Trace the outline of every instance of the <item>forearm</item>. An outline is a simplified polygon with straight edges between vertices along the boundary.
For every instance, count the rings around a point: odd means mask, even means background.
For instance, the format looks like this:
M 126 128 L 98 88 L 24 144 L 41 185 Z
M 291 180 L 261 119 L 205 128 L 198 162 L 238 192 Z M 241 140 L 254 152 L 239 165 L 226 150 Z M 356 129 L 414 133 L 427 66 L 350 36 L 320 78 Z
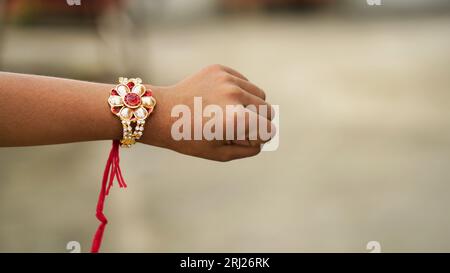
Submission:
M 95 83 L 48 77 L 0 72 L 0 96 L 1 100 L 0 113 L 0 146 L 19 146 L 53 144 L 83 141 L 115 139 L 121 139 L 121 128 L 120 121 L 111 114 L 106 100 L 113 85 Z

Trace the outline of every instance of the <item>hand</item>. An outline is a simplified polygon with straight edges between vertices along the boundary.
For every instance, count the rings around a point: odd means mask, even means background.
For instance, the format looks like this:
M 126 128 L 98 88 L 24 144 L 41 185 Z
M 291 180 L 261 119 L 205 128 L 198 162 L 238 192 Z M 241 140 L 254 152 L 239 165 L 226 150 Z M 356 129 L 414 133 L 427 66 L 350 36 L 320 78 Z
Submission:
M 145 132 L 141 140 L 143 143 L 166 148 L 188 155 L 219 161 L 226 161 L 253 156 L 261 152 L 261 144 L 269 140 L 263 138 L 258 134 L 256 140 L 237 140 L 238 134 L 243 133 L 249 138 L 250 132 L 253 127 L 249 126 L 251 120 L 263 120 L 270 125 L 268 130 L 271 138 L 275 133 L 275 127 L 271 121 L 273 111 L 270 105 L 265 102 L 265 93 L 237 71 L 221 65 L 211 65 L 173 86 L 167 87 L 151 87 L 158 104 L 147 122 Z M 179 118 L 171 116 L 172 108 L 177 105 L 185 105 L 189 107 L 193 116 L 194 110 L 194 97 L 202 97 L 203 110 L 208 105 L 218 105 L 224 113 L 223 124 L 224 138 L 230 120 L 236 120 L 240 114 L 245 115 L 245 132 L 239 132 L 234 121 L 234 140 L 230 141 L 222 140 L 206 140 L 203 136 L 201 140 L 182 140 L 176 141 L 171 134 L 172 125 Z M 242 107 L 238 113 L 226 113 L 226 105 L 256 106 L 258 109 L 247 109 Z M 260 105 L 268 106 L 266 113 L 258 111 Z M 203 117 L 203 126 L 210 119 Z M 194 118 L 192 117 L 190 126 L 194 126 Z M 193 128 L 183 128 L 194 132 Z

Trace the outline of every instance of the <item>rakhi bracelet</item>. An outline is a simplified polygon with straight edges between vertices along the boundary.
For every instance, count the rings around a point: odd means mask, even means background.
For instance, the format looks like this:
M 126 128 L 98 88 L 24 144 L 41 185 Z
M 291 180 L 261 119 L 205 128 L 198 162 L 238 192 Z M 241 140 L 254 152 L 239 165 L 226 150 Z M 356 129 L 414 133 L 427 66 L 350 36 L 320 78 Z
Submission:
M 119 77 L 119 84 L 111 92 L 108 101 L 111 108 L 111 112 L 116 115 L 121 119 L 123 127 L 123 136 L 121 142 L 121 147 L 129 147 L 139 140 L 143 134 L 145 122 L 147 118 L 151 113 L 156 104 L 156 100 L 153 98 L 151 90 L 147 90 L 140 78 L 131 78 L 131 79 Z
M 152 91 L 146 88 L 142 83 L 141 78 L 123 78 L 121 77 L 118 84 L 110 93 L 108 100 L 109 105 L 113 114 L 119 117 L 122 123 L 123 131 L 123 135 L 121 140 L 114 140 L 104 171 L 101 188 L 96 209 L 96 217 L 101 222 L 94 236 L 91 248 L 91 252 L 96 253 L 100 249 L 104 231 L 108 222 L 103 212 L 104 204 L 106 198 L 116 177 L 120 188 L 124 188 L 127 186 L 123 178 L 120 167 L 119 146 L 124 147 L 129 147 L 142 137 L 146 120 L 153 110 L 156 105 L 156 101 L 152 95 Z

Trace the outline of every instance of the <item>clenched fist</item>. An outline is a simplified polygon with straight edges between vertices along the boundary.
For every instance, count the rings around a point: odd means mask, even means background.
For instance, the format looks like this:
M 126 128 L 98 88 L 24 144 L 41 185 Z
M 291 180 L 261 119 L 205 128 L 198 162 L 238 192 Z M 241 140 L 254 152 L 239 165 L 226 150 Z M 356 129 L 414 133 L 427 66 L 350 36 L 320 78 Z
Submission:
M 146 132 L 140 142 L 170 149 L 185 154 L 212 160 L 225 161 L 253 156 L 261 152 L 261 145 L 275 135 L 275 125 L 271 122 L 273 115 L 273 109 L 266 101 L 266 94 L 244 76 L 233 69 L 220 65 L 212 65 L 172 86 L 166 87 L 150 87 L 158 104 L 147 123 Z M 173 134 L 180 130 L 184 131 L 181 134 L 187 137 L 181 139 Z M 204 135 L 210 131 L 215 137 Z M 176 109 L 187 110 L 183 112 Z

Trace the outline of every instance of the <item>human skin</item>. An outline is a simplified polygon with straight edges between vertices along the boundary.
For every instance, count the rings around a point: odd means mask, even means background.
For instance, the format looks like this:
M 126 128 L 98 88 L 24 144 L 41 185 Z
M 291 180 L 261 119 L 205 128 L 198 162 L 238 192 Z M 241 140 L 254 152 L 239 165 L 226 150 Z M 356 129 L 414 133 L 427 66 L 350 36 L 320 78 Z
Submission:
M 122 135 L 122 127 L 118 118 L 111 113 L 107 101 L 110 92 L 114 85 L 40 76 L 0 72 L 0 147 L 43 145 L 87 141 L 120 139 Z M 193 97 L 201 97 L 204 105 L 214 104 L 219 106 L 225 111 L 225 105 L 270 105 L 265 102 L 265 93 L 237 71 L 221 65 L 211 65 L 175 85 L 163 87 L 147 85 L 153 92 L 157 105 L 145 124 L 144 134 L 139 142 L 146 144 L 166 148 L 188 155 L 219 161 L 227 161 L 256 155 L 260 152 L 262 143 L 266 141 L 260 138 L 250 141 L 235 141 L 229 142 L 217 140 L 174 140 L 171 135 L 171 127 L 176 118 L 171 116 L 171 110 L 176 105 L 183 104 L 193 108 Z M 271 121 L 270 111 L 265 117 L 270 125 L 270 133 L 275 135 L 275 128 Z M 254 112 L 245 110 L 247 117 L 245 126 L 248 127 L 249 115 L 259 115 Z

